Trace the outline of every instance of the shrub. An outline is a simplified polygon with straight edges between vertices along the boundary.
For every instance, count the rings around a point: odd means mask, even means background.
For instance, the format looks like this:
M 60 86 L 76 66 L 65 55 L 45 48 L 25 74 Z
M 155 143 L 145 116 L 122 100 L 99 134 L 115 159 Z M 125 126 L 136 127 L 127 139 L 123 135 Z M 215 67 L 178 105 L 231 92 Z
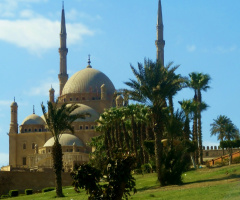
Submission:
M 18 196 L 19 192 L 18 190 L 10 190 L 9 193 L 10 198 L 11 197 L 15 197 Z
M 88 195 L 90 195 L 88 199 L 91 200 L 96 199 L 100 200 L 107 199 L 112 199 L 112 200 L 125 198 L 126 200 L 130 194 L 131 191 L 136 192 L 135 184 L 135 180 L 131 173 L 135 165 L 136 161 L 135 157 L 129 155 L 122 152 L 115 153 L 113 158 L 108 158 L 104 165 L 104 171 L 103 173 L 98 169 L 89 165 L 90 164 L 85 164 L 81 165 L 77 171 L 71 173 L 73 180 L 73 185 L 76 192 L 80 192 L 80 189 L 85 189 Z M 100 180 L 104 180 L 105 184 L 100 183 Z
M 9 195 L 3 195 L 2 194 L 1 199 L 9 198 Z
M 233 159 L 232 162 L 234 164 L 240 163 L 240 157 L 237 157 Z
M 33 190 L 31 189 L 26 189 L 25 192 L 26 195 L 30 195 L 33 194 Z
M 151 173 L 152 171 L 152 165 L 149 163 L 147 163 L 141 166 L 141 168 L 143 173 Z
M 43 193 L 55 190 L 55 187 L 46 187 L 48 188 L 43 188 L 42 190 L 42 194 Z

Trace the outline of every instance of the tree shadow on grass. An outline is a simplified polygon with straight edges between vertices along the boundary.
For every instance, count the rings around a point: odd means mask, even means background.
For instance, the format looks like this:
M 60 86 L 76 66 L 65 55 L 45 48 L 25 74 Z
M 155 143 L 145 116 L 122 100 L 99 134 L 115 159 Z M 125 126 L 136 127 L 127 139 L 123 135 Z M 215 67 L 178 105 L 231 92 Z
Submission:
M 207 179 L 194 181 L 190 182 L 184 183 L 181 185 L 186 185 L 196 183 L 208 182 L 221 181 L 231 179 L 240 179 L 240 175 L 238 174 L 233 173 L 231 174 L 230 174 L 224 177 L 218 178 Z

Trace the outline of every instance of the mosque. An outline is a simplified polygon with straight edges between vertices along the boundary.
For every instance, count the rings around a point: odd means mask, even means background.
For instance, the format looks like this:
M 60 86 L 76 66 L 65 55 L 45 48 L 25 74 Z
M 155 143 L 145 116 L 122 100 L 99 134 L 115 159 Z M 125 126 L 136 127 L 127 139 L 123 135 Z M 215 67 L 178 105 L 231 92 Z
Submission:
M 59 56 L 60 54 L 60 71 L 58 75 L 60 90 L 57 100 L 59 103 L 76 104 L 80 105 L 73 113 L 90 113 L 85 119 L 78 119 L 73 122 L 74 134 L 68 133 L 67 132 L 61 136 L 60 141 L 62 146 L 64 171 L 69 171 L 73 168 L 75 164 L 80 164 L 89 160 L 89 155 L 91 148 L 86 144 L 92 139 L 90 138 L 100 135 L 95 131 L 96 121 L 104 111 L 104 109 L 112 107 L 123 107 L 124 97 L 115 95 L 115 87 L 109 78 L 104 74 L 91 66 L 90 58 L 89 58 L 87 67 L 75 73 L 72 77 L 68 78 L 67 69 L 67 55 L 68 51 L 67 44 L 67 34 L 65 22 L 65 17 L 64 6 L 62 9 L 61 21 L 60 40 Z M 32 114 L 26 117 L 20 125 L 18 125 L 18 106 L 14 99 L 14 101 L 11 106 L 11 118 L 9 134 L 9 162 L 8 171 L 21 170 L 40 171 L 44 171 L 52 168 L 52 163 L 51 148 L 54 143 L 54 140 L 46 125 L 44 116 L 39 116 L 35 114 L 34 109 Z M 164 48 L 165 42 L 163 39 L 163 28 L 162 15 L 161 0 L 158 0 L 158 6 L 157 29 L 157 39 L 155 43 L 157 48 L 157 59 L 160 59 L 164 64 Z M 52 87 L 49 91 L 49 101 L 53 102 L 55 101 L 54 90 Z

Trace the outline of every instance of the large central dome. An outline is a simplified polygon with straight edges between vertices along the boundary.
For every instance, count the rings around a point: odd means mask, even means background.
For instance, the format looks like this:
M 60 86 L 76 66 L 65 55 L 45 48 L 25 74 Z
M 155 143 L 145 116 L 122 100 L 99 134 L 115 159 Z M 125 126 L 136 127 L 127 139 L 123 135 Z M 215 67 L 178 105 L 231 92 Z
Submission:
M 105 84 L 107 94 L 113 94 L 115 90 L 115 88 L 113 84 L 109 78 L 103 73 L 95 69 L 91 68 L 86 68 L 82 70 L 81 70 L 76 73 L 68 80 L 63 89 L 62 95 L 74 93 L 78 93 L 91 92 L 95 93 L 98 92 L 100 93 L 102 84 Z

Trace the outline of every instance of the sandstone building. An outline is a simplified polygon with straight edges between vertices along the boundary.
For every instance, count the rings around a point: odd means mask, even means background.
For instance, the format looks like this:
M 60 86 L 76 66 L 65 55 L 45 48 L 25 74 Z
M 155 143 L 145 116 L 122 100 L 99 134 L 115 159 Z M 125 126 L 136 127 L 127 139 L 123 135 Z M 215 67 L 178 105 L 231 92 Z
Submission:
M 85 119 L 78 119 L 73 123 L 74 129 L 74 134 L 66 133 L 62 135 L 60 140 L 63 150 L 63 156 L 64 170 L 69 171 L 73 167 L 75 163 L 80 163 L 88 161 L 91 148 L 85 144 L 93 137 L 99 134 L 95 131 L 96 121 L 105 108 L 109 108 L 116 105 L 119 98 L 114 99 L 115 87 L 109 78 L 103 73 L 92 67 L 91 65 L 90 56 L 89 58 L 87 67 L 77 72 L 71 77 L 68 80 L 67 67 L 67 55 L 68 51 L 67 44 L 67 34 L 65 22 L 65 15 L 64 8 L 63 6 L 61 20 L 60 43 L 59 53 L 60 55 L 60 71 L 58 75 L 60 90 L 60 95 L 57 99 L 60 104 L 65 103 L 70 104 L 74 103 L 79 105 L 80 107 L 75 110 L 74 113 L 90 113 Z M 33 114 L 26 117 L 20 125 L 18 125 L 18 106 L 14 99 L 14 101 L 11 106 L 11 120 L 9 134 L 9 165 L 8 170 L 35 170 L 42 171 L 52 167 L 51 148 L 54 142 L 51 134 L 48 130 L 45 121 L 44 116 L 40 116 L 36 115 L 33 108 Z M 53 87 L 49 91 L 49 101 L 54 102 L 55 100 Z

